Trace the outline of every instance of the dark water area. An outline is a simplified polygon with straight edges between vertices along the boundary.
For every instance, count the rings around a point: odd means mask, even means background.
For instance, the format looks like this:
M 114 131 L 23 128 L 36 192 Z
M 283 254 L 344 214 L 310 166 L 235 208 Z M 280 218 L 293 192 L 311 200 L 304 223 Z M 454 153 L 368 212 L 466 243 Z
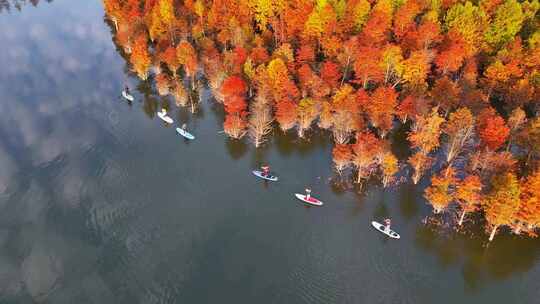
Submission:
M 214 103 L 208 90 L 201 91 L 201 109 L 194 115 L 175 106 L 173 101 L 157 96 L 150 81 L 142 82 L 133 75 L 114 45 L 100 1 L 54 0 L 50 1 L 20 1 L 20 9 L 0 10 L 0 253 L 0 303 L 398 303 L 540 303 L 540 241 L 502 233 L 487 247 L 486 236 L 472 217 L 461 233 L 423 223 L 431 212 L 422 197 L 423 187 L 405 183 L 388 190 L 373 182 L 361 194 L 354 188 L 336 187 L 331 165 L 331 141 L 328 135 L 315 130 L 307 141 L 276 131 L 269 144 L 257 150 L 248 142 L 229 141 L 222 132 L 222 108 Z M 187 143 L 158 119 L 154 112 L 167 105 L 176 122 L 186 122 L 198 139 Z M 370 221 L 390 217 L 402 238 L 397 241 L 387 239 L 370 227 Z M 278 183 L 265 183 L 251 175 L 251 169 L 268 162 L 281 179 Z M 307 208 L 293 197 L 307 186 L 326 204 L 319 208 Z M 136 100 L 131 105 L 122 100 L 119 93 L 125 82 L 132 86 Z M 402 158 L 408 153 L 398 131 L 393 149 Z

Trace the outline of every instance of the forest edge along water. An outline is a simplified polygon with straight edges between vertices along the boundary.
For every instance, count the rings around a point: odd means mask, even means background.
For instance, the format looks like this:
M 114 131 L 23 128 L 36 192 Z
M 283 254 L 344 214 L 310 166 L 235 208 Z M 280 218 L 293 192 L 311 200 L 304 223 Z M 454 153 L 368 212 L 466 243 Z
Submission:
M 249 2 L 189 1 L 173 4 L 174 22 L 166 24 L 167 0 L 133 7 L 134 1 L 113 2 L 49 0 L 0 3 L 0 41 L 9 47 L 0 56 L 0 177 L 0 303 L 202 303 L 230 301 L 244 303 L 537 303 L 540 247 L 528 224 L 534 214 L 521 203 L 534 201 L 537 150 L 534 145 L 536 116 L 535 98 L 534 63 L 535 45 L 534 3 L 505 1 L 492 5 L 455 3 L 441 6 L 435 15 L 429 4 L 411 2 L 392 4 L 392 20 L 387 31 L 391 38 L 374 45 L 362 45 L 385 19 L 386 3 L 343 2 L 342 10 L 334 1 L 303 7 L 272 7 L 272 11 L 299 18 L 260 14 Z M 409 77 L 413 61 L 422 62 L 424 46 L 430 54 L 425 82 L 412 89 Z M 520 15 L 516 35 L 496 36 L 504 11 Z M 389 218 L 404 240 L 392 240 L 370 227 L 370 222 Z M 321 208 L 311 207 L 292 196 L 306 187 L 326 203 Z M 264 182 L 249 172 L 268 163 L 281 179 L 276 183 Z M 352 5 L 370 12 L 350 29 L 346 30 Z M 186 123 L 197 137 L 196 141 L 179 140 L 174 127 Z M 477 17 L 473 34 L 450 31 Z M 319 36 L 316 18 L 335 15 L 339 23 L 325 23 Z M 123 86 L 128 85 L 135 102 L 117 102 Z M 164 108 L 176 124 L 166 125 L 156 114 Z M 421 33 L 439 33 L 429 44 L 418 43 Z M 146 79 L 138 74 L 145 66 L 144 45 L 150 62 Z M 443 67 L 458 49 L 465 57 Z M 382 61 L 390 63 L 391 73 L 378 73 Z M 438 127 L 438 142 L 426 135 Z M 507 137 L 491 136 L 504 129 L 509 128 Z M 483 40 L 469 49 L 470 37 Z M 394 109 L 391 114 L 377 112 L 389 105 Z M 174 74 L 168 63 L 179 64 Z M 361 71 L 375 72 L 358 78 Z
M 447 7 L 439 14 L 433 4 L 418 0 L 411 0 L 400 3 L 384 0 L 360 4 L 355 1 L 337 3 L 307 1 L 303 7 L 294 1 L 262 7 L 247 0 L 224 4 L 220 1 L 178 3 L 172 0 L 140 1 L 103 0 L 115 43 L 122 50 L 133 71 L 143 81 L 153 77 L 159 95 L 173 98 L 179 107 L 189 107 L 194 114 L 200 103 L 199 92 L 204 79 L 210 89 L 213 99 L 224 107 L 223 131 L 232 141 L 248 137 L 256 148 L 262 147 L 277 127 L 283 132 L 295 131 L 300 139 L 308 139 L 314 128 L 331 133 L 333 165 L 340 178 L 353 180 L 359 187 L 378 178 L 384 187 L 390 187 L 408 178 L 416 185 L 426 176 L 431 178 L 423 196 L 438 220 L 460 229 L 466 216 L 481 216 L 490 242 L 501 228 L 508 228 L 515 234 L 534 238 L 540 221 L 540 191 L 528 186 L 540 184 L 540 172 L 538 100 L 540 96 L 540 86 L 534 82 L 540 63 L 538 58 L 540 30 L 527 30 L 524 24 L 534 24 L 540 4 L 510 0 L 496 4 L 490 9 L 459 3 Z M 408 145 L 407 157 L 399 160 L 393 149 L 392 132 L 403 127 Z M 527 93 L 516 96 L 510 84 L 497 75 L 510 68 L 518 63 L 516 79 Z M 514 18 L 511 35 L 503 22 L 509 9 Z M 357 18 L 358 9 L 365 12 L 362 23 Z M 522 60 L 523 56 L 535 58 L 525 64 Z M 529 43 L 523 44 L 521 36 L 527 37 Z

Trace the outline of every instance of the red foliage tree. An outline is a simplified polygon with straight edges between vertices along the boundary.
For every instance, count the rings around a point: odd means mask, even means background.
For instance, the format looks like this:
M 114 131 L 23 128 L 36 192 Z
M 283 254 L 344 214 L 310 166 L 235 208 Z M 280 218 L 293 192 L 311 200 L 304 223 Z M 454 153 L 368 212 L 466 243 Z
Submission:
M 332 88 L 336 88 L 338 85 L 342 75 L 339 69 L 339 65 L 333 62 L 329 61 L 325 61 L 322 66 L 321 69 L 321 77 L 327 84 L 329 86 Z
M 488 108 L 479 115 L 478 130 L 480 138 L 482 145 L 491 150 L 494 151 L 501 147 L 506 141 L 510 133 L 510 130 L 506 124 L 503 118 L 496 114 L 492 108 Z
M 245 128 L 247 127 L 247 123 L 245 120 L 247 113 L 247 101 L 245 100 L 245 96 L 247 89 L 246 85 L 243 79 L 237 76 L 231 76 L 225 80 L 222 85 L 221 92 L 224 97 L 224 101 L 225 111 L 227 112 L 226 119 L 224 123 L 224 131 L 230 136 L 237 139 L 242 137 L 246 133 Z
M 314 62 L 315 60 L 315 51 L 310 45 L 306 44 L 300 47 L 297 51 L 296 56 L 296 60 L 299 64 L 310 63 Z
M 337 144 L 333 149 L 332 153 L 333 157 L 334 166 L 336 170 L 339 174 L 351 164 L 352 158 L 352 150 L 350 145 L 341 144 Z
M 280 127 L 283 131 L 287 131 L 295 126 L 297 122 L 297 104 L 289 98 L 285 97 L 285 98 L 278 100 L 275 105 L 276 109 L 275 114 L 276 121 L 278 122 Z

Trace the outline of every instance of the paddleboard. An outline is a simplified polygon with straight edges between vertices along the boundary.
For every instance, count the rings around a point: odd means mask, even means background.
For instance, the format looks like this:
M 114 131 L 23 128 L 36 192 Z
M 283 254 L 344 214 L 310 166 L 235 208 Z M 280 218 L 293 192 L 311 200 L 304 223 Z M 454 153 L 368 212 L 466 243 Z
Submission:
M 195 139 L 195 136 L 184 130 L 180 128 L 176 128 L 177 133 L 186 138 L 186 139 L 193 140 Z
M 127 100 L 132 102 L 134 101 L 134 97 L 126 92 L 124 91 L 122 91 L 122 96 Z
M 257 171 L 255 170 L 251 172 L 256 176 L 263 179 L 271 181 L 278 181 L 278 177 L 276 176 L 272 176 L 270 173 L 270 176 L 263 176 L 261 171 Z
M 373 227 L 382 233 L 386 235 L 391 238 L 398 239 L 400 239 L 400 235 L 394 231 L 390 229 L 387 232 L 384 225 L 374 221 L 371 222 L 371 223 Z
M 319 200 L 312 197 L 308 200 L 305 195 L 296 193 L 295 196 L 300 200 L 308 204 L 318 206 L 322 206 L 323 204 L 323 202 Z
M 168 116 L 167 115 L 167 114 L 162 112 L 158 112 L 157 114 L 159 118 L 166 122 L 167 123 L 171 124 L 173 123 L 173 119 Z

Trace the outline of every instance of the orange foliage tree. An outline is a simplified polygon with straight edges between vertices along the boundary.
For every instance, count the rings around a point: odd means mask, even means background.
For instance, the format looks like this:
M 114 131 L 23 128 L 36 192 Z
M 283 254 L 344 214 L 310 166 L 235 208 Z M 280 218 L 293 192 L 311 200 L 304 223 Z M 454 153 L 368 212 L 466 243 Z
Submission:
M 378 159 L 385 149 L 385 145 L 382 140 L 377 138 L 376 136 L 369 132 L 364 132 L 357 134 L 356 143 L 352 145 L 353 156 L 352 161 L 358 172 L 356 182 L 359 183 L 368 178 L 376 171 L 378 164 Z
M 476 211 L 480 206 L 481 199 L 482 195 L 482 183 L 480 179 L 477 175 L 469 175 L 457 183 L 456 188 L 455 194 L 455 198 L 461 209 L 461 213 L 459 217 L 458 225 L 461 226 L 463 223 L 466 214 Z
M 334 146 L 332 153 L 333 158 L 334 166 L 337 172 L 340 174 L 351 164 L 352 160 L 352 150 L 350 145 L 342 144 L 338 144 Z
M 130 59 L 133 65 L 135 71 L 140 78 L 144 80 L 148 78 L 148 71 L 150 67 L 151 63 L 151 58 L 148 49 L 147 39 L 146 35 L 141 34 L 135 38 Z
M 515 230 L 518 234 L 524 230 L 532 234 L 540 225 L 540 171 L 535 171 L 524 179 L 520 186 L 520 206 L 516 217 L 517 223 Z
M 440 173 L 432 177 L 430 186 L 426 188 L 424 196 L 432 206 L 435 214 L 443 212 L 454 199 L 453 187 L 454 189 L 456 182 L 455 174 L 454 170 L 450 168 L 449 170 L 445 170 L 444 169 L 445 173 Z
M 386 136 L 386 135 L 392 127 L 395 110 L 397 103 L 397 94 L 393 88 L 385 87 L 379 87 L 372 94 L 369 102 L 365 106 L 368 116 L 373 126 L 379 129 L 382 138 Z

